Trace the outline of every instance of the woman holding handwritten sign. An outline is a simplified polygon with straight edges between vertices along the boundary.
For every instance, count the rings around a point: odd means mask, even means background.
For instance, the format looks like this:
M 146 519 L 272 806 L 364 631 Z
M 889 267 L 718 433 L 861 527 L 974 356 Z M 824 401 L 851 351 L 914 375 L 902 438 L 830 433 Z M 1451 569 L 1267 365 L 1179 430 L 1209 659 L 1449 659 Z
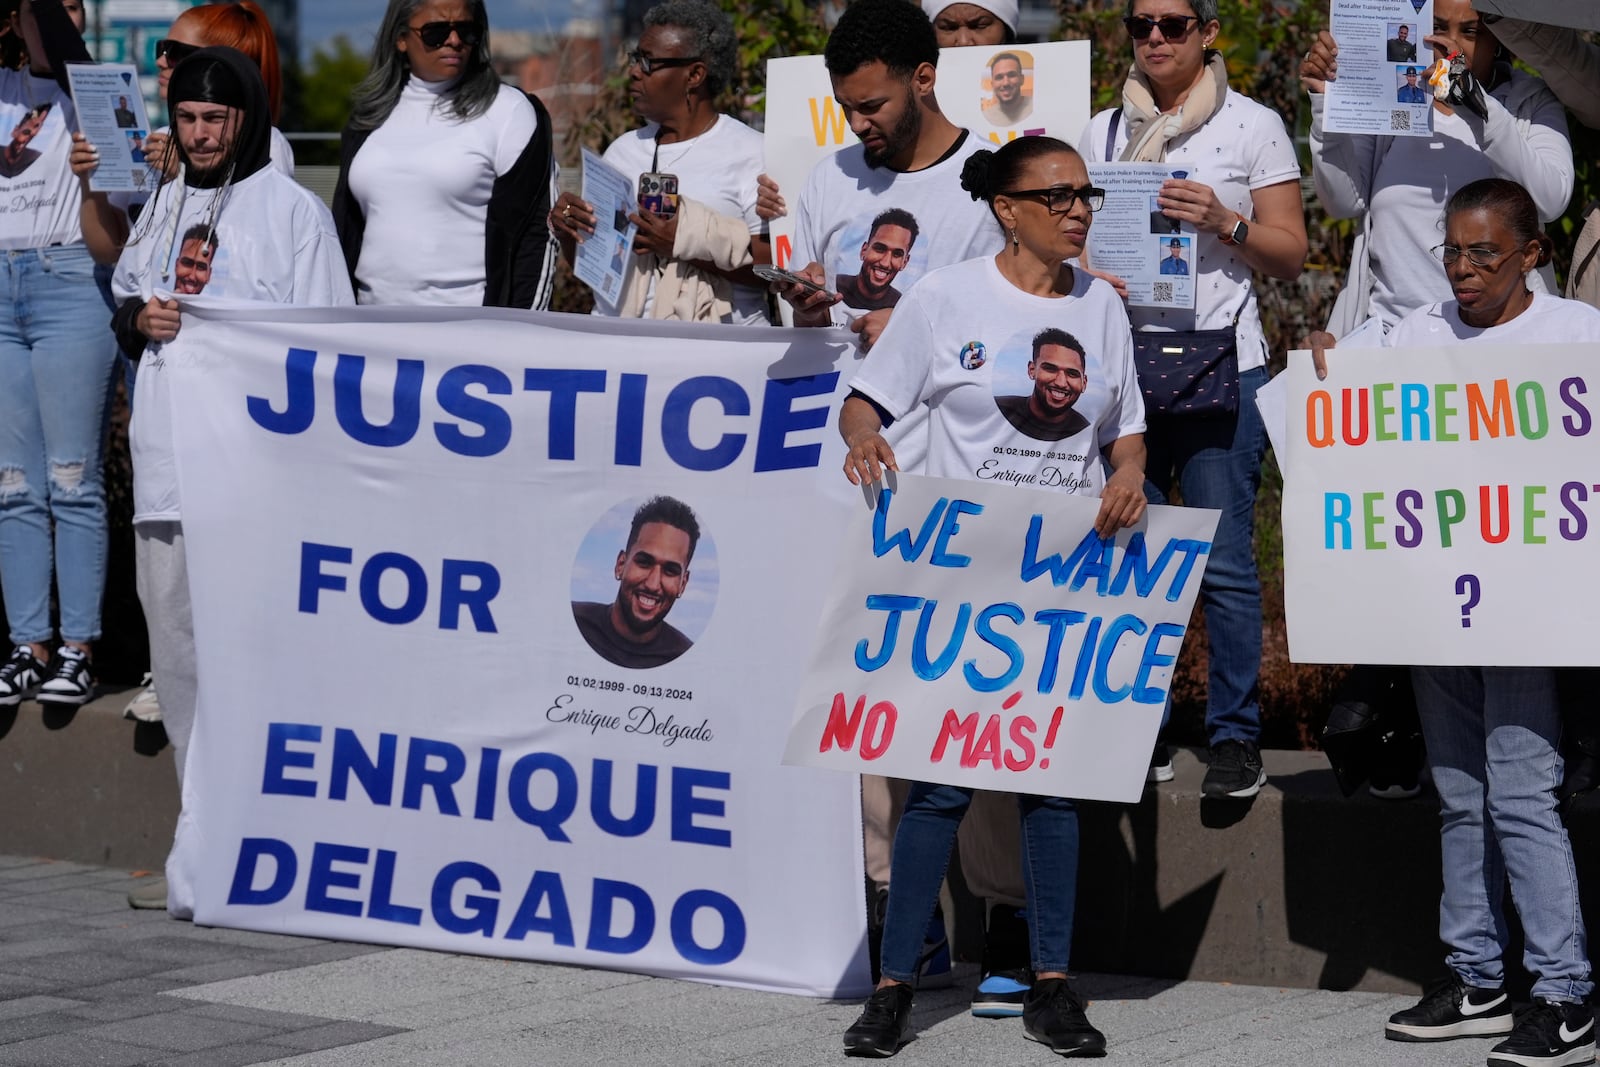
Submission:
M 1007 240 L 1003 252 L 932 271 L 900 300 L 893 318 L 858 373 L 838 423 L 849 449 L 844 471 L 853 484 L 875 481 L 898 463 L 881 430 L 919 408 L 928 408 L 929 452 L 918 473 L 1004 482 L 1101 497 L 1095 530 L 1108 537 L 1144 516 L 1144 404 L 1133 367 L 1131 337 L 1120 299 L 1109 284 L 1073 268 L 1105 193 L 1091 186 L 1083 159 L 1069 145 L 1051 138 L 1030 136 L 971 156 L 961 177 L 964 189 L 988 203 Z M 913 782 L 896 836 L 882 948 L 882 980 L 844 1040 L 847 1053 L 892 1056 L 905 1040 L 923 934 L 932 915 L 956 832 L 972 800 L 971 788 Z M 1106 1045 L 1067 980 L 1076 891 L 1078 824 L 1073 800 L 1019 793 L 1033 981 L 1022 1006 L 1026 1036 L 1066 1055 L 1102 1055 Z
M 1595 1054 L 1594 1019 L 1586 1001 L 1594 989 L 1571 844 L 1558 811 L 1556 788 L 1562 782 L 1561 720 L 1553 668 L 1418 666 L 1411 670 L 1429 759 L 1442 807 L 1440 934 L 1449 948 L 1446 978 L 1414 1006 L 1390 1017 L 1385 1035 L 1396 1040 L 1434 1040 L 1475 1035 L 1508 1035 L 1490 1051 L 1489 1064 L 1588 1064 Z M 1504 178 L 1473 181 L 1454 194 L 1446 207 L 1444 242 L 1432 250 L 1441 259 L 1454 299 L 1428 305 L 1402 318 L 1383 341 L 1384 348 L 1471 344 L 1526 345 L 1553 341 L 1600 343 L 1600 310 L 1531 289 L 1528 278 L 1549 259 L 1550 241 L 1540 230 L 1535 200 L 1523 187 Z M 1534 976 L 1532 1009 L 1515 1018 L 1503 982 L 1507 936 L 1503 896 L 1507 876 L 1525 935 L 1524 965 Z M 1326 376 L 1325 350 L 1335 344 L 1331 334 L 1318 333 L 1311 340 L 1320 378 Z

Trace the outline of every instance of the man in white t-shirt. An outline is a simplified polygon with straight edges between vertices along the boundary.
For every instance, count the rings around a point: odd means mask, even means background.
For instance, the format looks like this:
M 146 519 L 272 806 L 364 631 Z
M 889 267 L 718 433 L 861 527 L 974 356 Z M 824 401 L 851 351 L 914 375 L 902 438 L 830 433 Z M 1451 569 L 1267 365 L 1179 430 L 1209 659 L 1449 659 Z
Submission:
M 999 251 L 1002 240 L 984 205 L 973 200 L 959 185 L 965 159 L 982 146 L 971 132 L 954 125 L 942 114 L 935 93 L 938 43 L 926 14 L 901 0 L 861 0 L 847 8 L 830 37 L 824 54 L 835 98 L 861 143 L 843 148 L 811 169 L 797 205 L 793 262 L 807 265 L 798 272 L 825 288 L 833 278 L 857 275 L 876 220 L 891 208 L 923 220 L 940 220 L 936 228 L 924 222 L 917 235 L 917 255 L 897 273 L 893 286 L 902 293 L 932 269 Z M 869 348 L 888 321 L 891 309 L 846 293 L 813 293 L 791 285 L 782 292 L 795 308 L 795 326 L 848 325 Z

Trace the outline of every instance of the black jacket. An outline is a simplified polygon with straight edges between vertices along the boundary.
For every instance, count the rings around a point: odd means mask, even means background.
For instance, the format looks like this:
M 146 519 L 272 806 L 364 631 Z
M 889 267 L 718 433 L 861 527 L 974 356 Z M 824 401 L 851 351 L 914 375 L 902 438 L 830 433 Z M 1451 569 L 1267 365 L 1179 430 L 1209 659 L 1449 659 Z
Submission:
M 551 117 L 542 102 L 532 93 L 526 94 L 537 115 L 537 130 L 513 167 L 494 181 L 487 212 L 485 246 L 486 289 L 483 306 L 547 309 L 549 303 L 557 255 L 547 218 L 551 207 L 551 176 L 554 150 Z M 346 127 L 341 134 L 340 168 L 332 208 L 335 223 L 351 278 L 352 288 L 356 287 L 355 273 L 363 243 L 365 220 L 359 205 L 349 191 L 349 168 L 371 131 Z

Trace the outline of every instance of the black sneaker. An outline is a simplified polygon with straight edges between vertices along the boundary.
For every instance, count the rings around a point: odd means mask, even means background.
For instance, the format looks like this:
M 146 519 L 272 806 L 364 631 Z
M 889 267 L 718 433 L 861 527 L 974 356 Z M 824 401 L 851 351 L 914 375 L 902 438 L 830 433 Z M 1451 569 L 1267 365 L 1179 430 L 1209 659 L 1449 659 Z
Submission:
M 94 682 L 90 671 L 88 654 L 83 650 L 64 644 L 52 659 L 39 688 L 36 698 L 41 705 L 79 707 L 91 700 L 94 693 Z
M 1163 743 L 1158 742 L 1154 746 L 1147 774 L 1147 783 L 1161 783 L 1173 781 L 1175 775 L 1170 747 Z
M 18 706 L 37 686 L 46 669 L 46 665 L 38 660 L 27 645 L 18 645 L 0 668 L 0 708 L 10 708 Z
M 1453 973 L 1429 989 L 1417 1005 L 1391 1015 L 1385 1028 L 1385 1037 L 1398 1041 L 1435 1041 L 1467 1036 L 1510 1034 L 1514 1026 L 1511 1002 L 1503 989 L 1471 987 Z
M 1535 998 L 1532 1007 L 1522 1014 L 1508 1037 L 1490 1050 L 1488 1067 L 1563 1067 L 1591 1063 L 1595 1056 L 1595 1022 L 1592 1007 L 1582 1003 L 1556 1002 Z
M 1066 1056 L 1098 1057 L 1106 1055 L 1106 1038 L 1088 1022 L 1082 1000 L 1065 979 L 1044 979 L 1035 981 L 1025 1000 L 1023 1012 L 1024 1031 L 1027 1038 L 1047 1045 L 1056 1053 Z
M 1255 796 L 1267 779 L 1258 748 L 1254 741 L 1224 740 L 1212 746 L 1210 763 L 1203 780 L 1202 793 L 1204 797 L 1245 799 Z
M 866 1003 L 862 1013 L 856 1021 L 844 1034 L 844 1048 L 847 1055 L 888 1057 L 895 1055 L 906 1041 L 914 994 L 913 987 L 907 984 L 895 984 L 875 990 Z
M 1034 981 L 1030 966 L 1029 934 L 1025 910 L 995 902 L 988 910 L 980 982 L 970 1005 L 973 1016 L 989 1018 L 1021 1017 L 1026 994 Z

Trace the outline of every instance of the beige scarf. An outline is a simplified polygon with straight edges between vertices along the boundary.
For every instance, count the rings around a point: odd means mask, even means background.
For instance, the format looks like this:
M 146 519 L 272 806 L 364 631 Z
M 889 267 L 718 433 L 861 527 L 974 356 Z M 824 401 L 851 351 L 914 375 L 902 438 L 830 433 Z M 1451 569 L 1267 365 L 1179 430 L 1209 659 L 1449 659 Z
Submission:
M 1138 162 L 1164 162 L 1169 142 L 1204 125 L 1222 108 L 1227 90 L 1226 67 L 1219 51 L 1208 51 L 1206 65 L 1200 78 L 1189 92 L 1184 104 L 1171 113 L 1162 113 L 1155 102 L 1154 95 L 1146 77 L 1136 67 L 1131 68 L 1123 90 L 1123 107 L 1129 140 L 1120 160 Z

